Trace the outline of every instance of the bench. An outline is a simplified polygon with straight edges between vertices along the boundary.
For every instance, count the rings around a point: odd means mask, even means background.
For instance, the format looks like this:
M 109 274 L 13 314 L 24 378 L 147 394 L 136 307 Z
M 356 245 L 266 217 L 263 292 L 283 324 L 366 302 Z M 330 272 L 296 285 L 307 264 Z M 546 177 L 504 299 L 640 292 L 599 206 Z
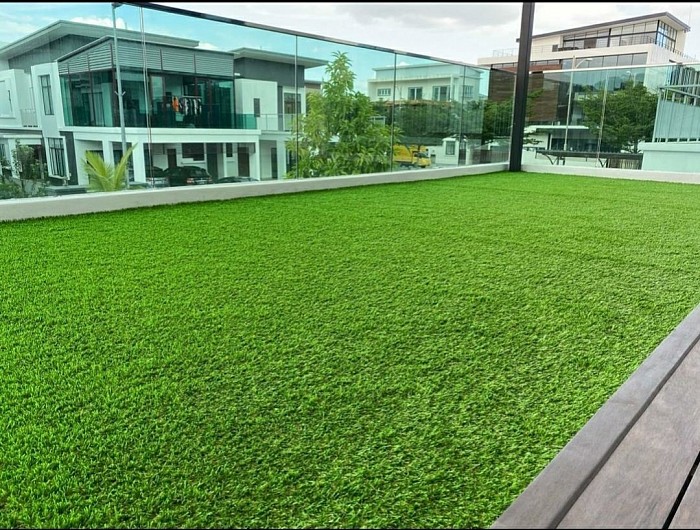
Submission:
M 536 151 L 535 158 L 539 155 L 546 157 L 552 165 L 566 165 L 566 158 L 583 158 L 587 161 L 589 158 L 597 160 L 601 167 L 609 168 L 628 169 L 641 169 L 643 153 L 612 153 L 608 152 L 557 150 L 545 150 L 541 149 Z
M 700 307 L 698 305 L 652 353 L 490 527 L 495 529 L 508 528 L 700 528 L 700 476 L 694 476 L 700 459 Z

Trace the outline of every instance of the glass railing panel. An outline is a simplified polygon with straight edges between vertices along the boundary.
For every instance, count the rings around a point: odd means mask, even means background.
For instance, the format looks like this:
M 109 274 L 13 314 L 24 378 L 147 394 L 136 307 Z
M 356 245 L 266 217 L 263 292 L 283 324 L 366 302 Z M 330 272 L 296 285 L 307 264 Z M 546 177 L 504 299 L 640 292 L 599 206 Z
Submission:
M 54 6 L 47 3 L 42 12 L 45 16 L 18 25 L 8 24 L 2 35 L 3 44 L 0 48 L 0 127 L 4 132 L 0 141 L 0 198 L 21 198 L 79 191 L 79 163 L 74 156 L 72 144 L 64 128 L 76 118 L 95 120 L 104 115 L 104 108 L 96 99 L 101 93 L 100 80 L 87 76 L 79 81 L 85 85 L 81 93 L 85 95 L 85 100 L 71 102 L 65 98 L 62 74 L 59 70 L 58 60 L 74 50 L 88 45 L 96 40 L 96 34 L 111 31 L 95 24 L 111 20 L 110 4 L 95 5 L 88 24 L 80 16 L 82 10 L 79 5 Z M 42 26 L 36 21 L 62 19 Z M 13 33 L 14 28 L 32 28 L 22 33 Z
M 300 101 L 302 112 L 292 125 L 293 138 L 287 145 L 295 165 L 287 172 L 289 177 L 299 178 L 375 173 L 391 171 L 392 126 L 387 117 L 387 109 L 392 105 L 395 90 L 392 72 L 396 64 L 394 53 L 306 37 L 298 37 L 298 57 L 300 65 L 309 65 L 303 70 L 306 87 L 304 98 Z
M 147 91 L 149 102 L 148 122 L 143 139 L 149 147 L 144 166 L 162 169 L 171 187 L 179 186 L 271 180 L 285 178 L 288 162 L 284 145 L 292 132 L 287 123 L 297 110 L 289 104 L 301 99 L 304 92 L 302 68 L 297 67 L 296 37 L 285 33 L 247 26 L 228 19 L 213 20 L 171 8 L 164 10 L 139 7 L 143 12 L 147 58 Z M 173 41 L 168 40 L 167 35 L 178 35 Z
M 488 96 L 488 70 L 463 64 L 418 58 L 408 55 L 397 55 L 396 80 L 396 97 L 391 108 L 387 108 L 387 120 L 394 125 L 394 169 L 435 167 L 436 168 L 479 163 L 481 159 L 481 147 L 483 143 L 484 113 Z
M 540 72 L 532 72 L 529 79 L 530 91 L 529 108 L 523 156 L 523 163 L 621 169 L 650 169 L 654 165 L 644 161 L 655 156 L 648 153 L 656 134 L 667 139 L 671 133 L 670 123 L 679 130 L 692 123 L 691 108 L 683 109 L 676 105 L 672 118 L 671 106 L 666 110 L 662 94 L 670 94 L 669 88 L 682 70 L 688 72 L 688 67 L 677 65 L 637 66 L 630 65 L 610 68 L 587 68 Z M 549 111 L 536 103 L 539 99 L 549 107 Z M 694 79 L 697 72 L 692 70 L 693 74 L 685 77 Z
M 481 136 L 477 132 L 473 137 L 472 143 L 474 151 L 471 156 L 472 164 L 504 162 L 509 161 L 509 156 L 513 122 L 513 110 L 515 90 L 515 72 L 510 70 L 492 69 L 486 71 L 482 77 L 482 83 L 486 83 L 485 92 L 480 92 L 480 108 L 483 113 Z

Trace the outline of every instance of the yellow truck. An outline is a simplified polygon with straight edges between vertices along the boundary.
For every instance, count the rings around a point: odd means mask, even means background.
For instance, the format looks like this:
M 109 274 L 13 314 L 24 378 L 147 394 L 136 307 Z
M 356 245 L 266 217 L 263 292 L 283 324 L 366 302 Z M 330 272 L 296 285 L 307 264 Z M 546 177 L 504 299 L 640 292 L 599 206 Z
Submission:
M 401 167 L 412 167 L 423 168 L 431 166 L 431 159 L 426 149 L 422 149 L 418 146 L 414 145 L 395 144 L 393 148 L 393 162 Z

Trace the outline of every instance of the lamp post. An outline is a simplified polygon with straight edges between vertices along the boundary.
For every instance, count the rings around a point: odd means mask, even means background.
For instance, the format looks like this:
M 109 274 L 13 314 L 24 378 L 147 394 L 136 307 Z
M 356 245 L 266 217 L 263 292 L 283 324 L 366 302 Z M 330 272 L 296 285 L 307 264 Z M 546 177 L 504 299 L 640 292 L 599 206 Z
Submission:
M 119 112 L 121 131 L 122 157 L 126 156 L 126 136 L 125 129 L 124 106 L 123 99 L 124 93 L 122 89 L 122 83 L 120 69 L 117 34 L 116 21 L 116 9 L 123 4 L 115 2 L 111 4 L 112 10 L 114 47 L 115 51 L 115 66 L 117 82 L 117 89 Z M 127 169 L 125 173 L 125 188 L 129 189 L 129 173 Z
M 590 58 L 585 58 L 580 60 L 577 64 L 575 55 L 572 59 L 572 67 L 570 75 L 569 90 L 566 122 L 564 142 L 564 151 L 568 151 L 568 135 L 572 102 L 574 71 L 578 66 L 584 62 L 587 62 L 593 60 Z

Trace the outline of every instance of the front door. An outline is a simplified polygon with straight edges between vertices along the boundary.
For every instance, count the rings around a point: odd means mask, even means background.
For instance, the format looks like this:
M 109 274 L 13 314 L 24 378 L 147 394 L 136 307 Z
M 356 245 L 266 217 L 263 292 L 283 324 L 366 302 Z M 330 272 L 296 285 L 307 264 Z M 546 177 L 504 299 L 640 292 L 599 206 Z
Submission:
M 206 148 L 207 164 L 207 170 L 210 175 L 216 180 L 219 176 L 218 169 L 218 155 L 217 144 L 213 143 L 205 144 Z
M 238 148 L 237 152 L 238 158 L 238 175 L 244 177 L 250 177 L 250 170 L 249 151 L 248 146 L 244 145 L 238 144 Z
M 168 168 L 172 168 L 177 167 L 177 154 L 176 149 L 167 149 Z

